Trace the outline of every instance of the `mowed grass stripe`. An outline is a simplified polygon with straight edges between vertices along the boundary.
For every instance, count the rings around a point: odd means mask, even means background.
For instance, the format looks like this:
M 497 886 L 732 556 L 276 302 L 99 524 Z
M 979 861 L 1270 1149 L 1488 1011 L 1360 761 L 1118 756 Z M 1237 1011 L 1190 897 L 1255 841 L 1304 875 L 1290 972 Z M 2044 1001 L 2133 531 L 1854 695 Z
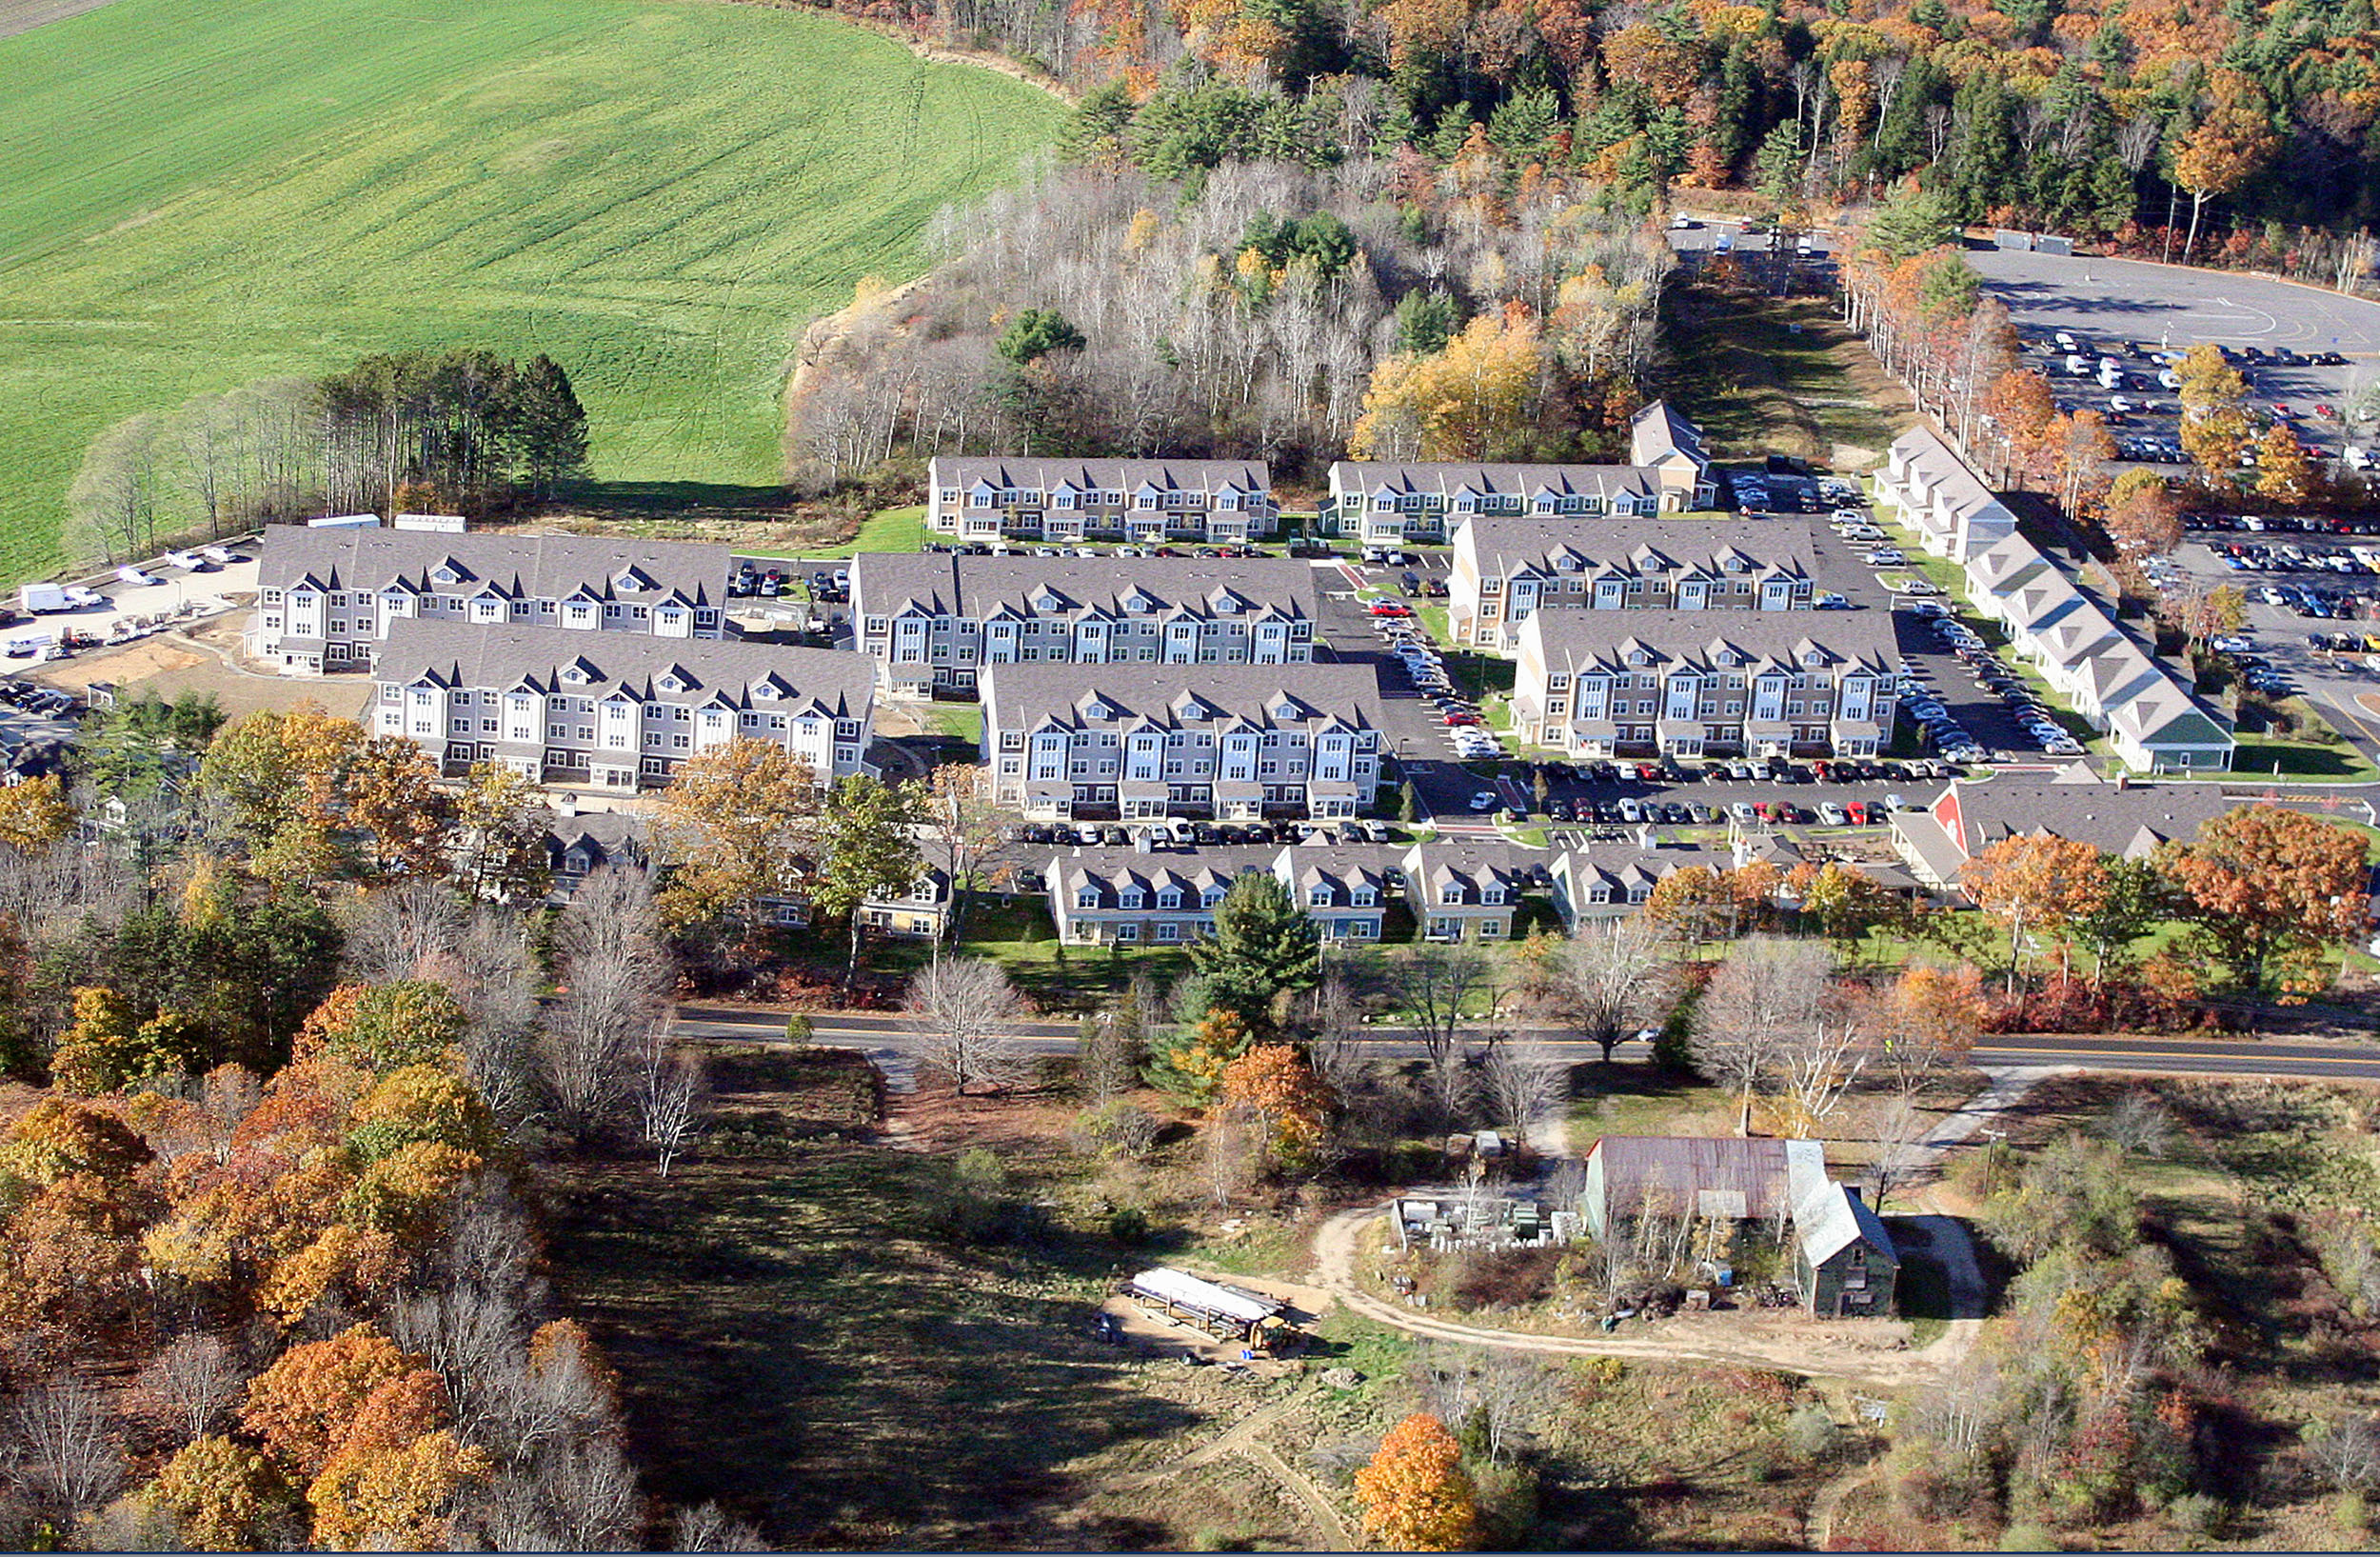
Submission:
M 466 344 L 564 360 L 589 408 L 598 477 L 627 481 L 766 482 L 780 468 L 777 388 L 803 326 L 870 273 L 895 280 L 923 268 L 917 235 L 936 210 L 1005 181 L 1056 133 L 1060 105 L 991 71 L 922 64 L 896 44 L 816 14 L 719 5 L 610 0 L 238 0 L 191 9 L 175 0 L 119 1 L 0 44 L 0 91 L 18 105 L 18 130 L 0 149 L 0 580 L 53 567 L 65 490 L 89 437 L 113 420 L 268 373 L 322 371 L 369 350 Z

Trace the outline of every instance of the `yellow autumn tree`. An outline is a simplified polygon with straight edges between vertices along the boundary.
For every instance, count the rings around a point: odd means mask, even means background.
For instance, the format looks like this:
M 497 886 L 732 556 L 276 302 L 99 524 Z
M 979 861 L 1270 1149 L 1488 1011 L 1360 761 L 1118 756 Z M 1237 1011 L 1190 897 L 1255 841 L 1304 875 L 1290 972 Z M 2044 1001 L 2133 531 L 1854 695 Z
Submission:
M 197 1551 L 244 1551 L 278 1548 L 283 1544 L 269 1528 L 293 1500 L 290 1490 L 271 1463 L 258 1451 L 221 1435 L 208 1435 L 188 1444 L 168 1462 L 148 1489 L 151 1501 L 176 1518 L 185 1546 Z
M 1478 1518 L 1476 1487 L 1460 1462 L 1460 1447 L 1438 1417 L 1417 1412 L 1391 1428 L 1372 1461 L 1357 1471 L 1355 1483 L 1365 1536 L 1378 1548 L 1395 1551 L 1448 1551 L 1467 1549 L 1476 1542 Z
M 1388 357 L 1377 369 L 1348 447 L 1359 459 L 1412 457 L 1426 460 L 1489 459 L 1518 452 L 1532 426 L 1532 412 L 1545 365 L 1545 348 L 1537 322 L 1526 308 L 1514 303 L 1499 312 L 1478 315 L 1435 355 Z
M 57 775 L 44 775 L 0 790 L 0 842 L 30 856 L 41 856 L 74 830 L 79 813 L 66 796 L 63 782 Z

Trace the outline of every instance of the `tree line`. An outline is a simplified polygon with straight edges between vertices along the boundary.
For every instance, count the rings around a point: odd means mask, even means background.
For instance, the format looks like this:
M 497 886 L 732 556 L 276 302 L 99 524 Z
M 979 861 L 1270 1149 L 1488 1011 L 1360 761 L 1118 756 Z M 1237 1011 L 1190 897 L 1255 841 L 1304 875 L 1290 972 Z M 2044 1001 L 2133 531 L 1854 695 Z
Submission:
M 1079 160 L 937 219 L 931 233 L 945 263 L 897 309 L 873 309 L 811 361 L 792 414 L 798 449 L 839 477 L 905 451 L 1266 457 L 1291 474 L 1315 472 L 1350 447 L 1387 457 L 1557 459 L 1622 457 L 1671 254 L 1643 223 L 1644 206 L 1583 177 L 1514 172 L 1482 139 L 1446 169 L 1415 155 L 1344 160 L 1315 168 L 1272 155 L 1163 179 L 1087 144 Z
M 432 511 L 482 515 L 529 498 L 546 497 L 587 471 L 586 418 L 563 367 L 543 353 L 517 362 L 479 349 L 376 354 L 324 378 L 274 377 L 191 398 L 175 410 L 143 412 L 113 425 L 93 440 L 69 491 L 69 553 L 114 563 L 150 556 L 176 538 L 208 537 L 325 512 Z
M 1086 91 L 1086 110 L 1129 122 L 1135 157 L 1165 174 L 1257 154 L 1360 157 L 1409 145 L 1449 161 L 1476 126 L 1512 161 L 1635 183 L 1755 190 L 1773 203 L 1864 199 L 1907 179 L 1942 193 L 1956 219 L 2103 236 L 2165 258 L 2243 256 L 2252 247 L 2292 266 L 2320 233 L 2368 227 L 2376 213 L 2370 86 L 2378 70 L 2370 0 L 2245 0 L 2219 8 L 2077 3 L 1987 7 L 1969 0 L 1922 0 L 1857 13 L 1814 4 L 1619 7 L 1585 0 L 1389 0 L 1350 8 L 1308 0 L 1200 0 L 1161 7 L 1136 0 L 959 0 L 936 10 L 936 25 L 1033 60 Z M 2231 224 L 2218 243 L 2210 207 Z

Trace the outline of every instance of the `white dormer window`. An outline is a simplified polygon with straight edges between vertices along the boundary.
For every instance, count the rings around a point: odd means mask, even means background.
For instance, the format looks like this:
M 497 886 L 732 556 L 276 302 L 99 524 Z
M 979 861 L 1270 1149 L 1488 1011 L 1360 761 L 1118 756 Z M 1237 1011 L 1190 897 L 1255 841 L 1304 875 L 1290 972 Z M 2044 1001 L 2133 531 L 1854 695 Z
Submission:
M 1086 706 L 1084 712 L 1086 718 L 1093 720 L 1104 720 L 1110 717 L 1110 711 L 1103 703 L 1094 701 Z
M 1181 711 L 1181 717 L 1186 721 L 1200 721 L 1206 717 L 1206 711 L 1203 707 L 1194 700 L 1185 704 Z
M 1226 595 L 1218 597 L 1215 603 L 1215 609 L 1220 614 L 1236 614 L 1240 608 L 1238 601 L 1233 597 Z
M 1044 591 L 1035 597 L 1032 604 L 1035 611 L 1044 613 L 1053 613 L 1061 609 L 1061 603 L 1052 592 Z
M 643 581 L 632 572 L 625 572 L 613 580 L 615 590 L 624 593 L 635 593 L 645 587 Z
M 1273 709 L 1275 717 L 1284 721 L 1297 719 L 1299 711 L 1294 704 L 1285 701 Z
M 754 688 L 752 694 L 757 700 L 775 701 L 781 696 L 780 689 L 774 684 L 765 682 Z
M 574 664 L 564 669 L 561 675 L 564 681 L 572 685 L 586 685 L 593 679 L 588 668 L 582 664 Z
M 1124 909 L 1140 909 L 1143 905 L 1143 894 L 1139 888 L 1129 888 L 1122 890 L 1120 895 L 1120 907 Z
M 451 586 L 460 582 L 461 576 L 452 567 L 442 567 L 433 572 L 432 577 L 435 583 Z
M 1309 891 L 1309 906 L 1316 908 L 1329 908 L 1333 901 L 1333 891 L 1329 886 L 1322 884 L 1317 884 Z
M 659 679 L 657 686 L 663 690 L 674 693 L 686 690 L 686 684 L 673 674 L 667 674 Z
M 1650 656 L 1646 650 L 1640 648 L 1630 650 L 1628 657 L 1628 663 L 1633 666 L 1643 666 L 1650 663 Z

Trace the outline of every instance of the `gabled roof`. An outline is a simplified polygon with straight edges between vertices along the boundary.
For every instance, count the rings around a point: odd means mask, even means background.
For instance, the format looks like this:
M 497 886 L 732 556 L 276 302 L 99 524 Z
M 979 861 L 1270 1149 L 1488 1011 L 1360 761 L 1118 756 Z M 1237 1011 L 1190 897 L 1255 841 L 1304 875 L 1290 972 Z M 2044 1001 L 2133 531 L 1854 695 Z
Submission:
M 1889 669 L 1898 649 L 1890 612 L 1729 611 L 1638 609 L 1537 611 L 1520 629 L 1524 656 L 1538 655 L 1548 671 L 1570 673 L 1630 669 L 1629 653 L 1642 649 L 1649 666 L 1757 673 L 1762 668 L 1798 669 L 1809 652 L 1823 654 L 1826 668 L 1837 669 L 1855 665 L 1881 674 Z M 1733 666 L 1719 656 L 1722 649 L 1741 655 L 1745 663 Z
M 986 486 L 1003 489 L 1053 490 L 1067 485 L 1079 490 L 1185 490 L 1210 492 L 1232 489 L 1242 492 L 1270 490 L 1269 469 L 1264 462 L 1237 460 L 1026 458 L 1003 455 L 936 457 L 930 462 L 929 480 L 937 487 Z
M 932 553 L 863 553 L 852 560 L 854 614 L 891 616 L 912 606 L 929 614 L 990 620 L 1044 614 L 1039 602 L 1048 596 L 1060 614 L 1257 617 L 1269 610 L 1310 622 L 1318 615 L 1314 568 L 1299 560 L 1239 560 L 1224 566 L 1210 558 L 1054 558 Z M 1136 592 L 1149 597 L 1154 609 L 1133 612 L 1124 604 Z
M 743 640 L 674 639 L 632 633 L 592 634 L 560 628 L 472 627 L 437 621 L 402 620 L 392 624 L 373 675 L 381 683 L 563 693 L 575 697 L 712 703 L 808 716 L 862 719 L 870 707 L 874 666 L 865 656 L 839 651 L 785 648 Z M 662 677 L 675 672 L 695 689 L 669 693 L 659 688 Z M 755 701 L 754 689 L 764 684 L 785 689 L 784 698 Z
M 1090 724 L 1123 727 L 1145 721 L 1158 727 L 1213 730 L 1344 725 L 1352 729 L 1379 729 L 1378 675 L 1369 665 L 1160 664 L 1115 663 L 1086 665 L 1043 662 L 988 665 L 980 672 L 987 724 L 1001 729 L 1036 729 L 1051 723 L 1069 728 Z M 1208 716 L 1197 721 L 1184 717 L 1192 696 Z M 1094 718 L 1087 710 L 1095 702 L 1103 711 Z
M 1340 461 L 1330 467 L 1331 490 L 1342 493 L 1360 491 L 1374 495 L 1417 495 L 1453 498 L 1463 493 L 1512 495 L 1527 500 L 1541 491 L 1566 496 L 1597 497 L 1608 502 L 1622 495 L 1638 502 L 1656 499 L 1663 489 L 1662 472 L 1651 466 L 1501 464 Z
M 260 543 L 258 579 L 260 588 L 288 588 L 307 578 L 330 589 L 478 594 L 489 589 L 512 599 L 632 598 L 645 605 L 672 594 L 704 607 L 723 607 L 730 565 L 728 549 L 720 545 L 553 534 L 525 535 L 497 531 L 465 534 L 377 529 L 327 529 L 277 525 L 266 527 Z M 613 581 L 632 574 L 650 586 L 620 597 Z M 443 568 L 460 575 L 456 584 L 435 585 L 432 577 Z
M 1637 465 L 1656 465 L 1679 454 L 1694 461 L 1697 468 L 1708 464 L 1701 436 L 1696 425 L 1665 401 L 1657 399 L 1636 411 L 1630 421 L 1631 457 Z
M 1794 1210 L 1795 1235 L 1810 1265 L 1819 1266 L 1857 1242 L 1867 1242 L 1894 1265 L 1898 1266 L 1897 1248 L 1879 1216 L 1849 1186 L 1830 1182 L 1812 1194 Z

